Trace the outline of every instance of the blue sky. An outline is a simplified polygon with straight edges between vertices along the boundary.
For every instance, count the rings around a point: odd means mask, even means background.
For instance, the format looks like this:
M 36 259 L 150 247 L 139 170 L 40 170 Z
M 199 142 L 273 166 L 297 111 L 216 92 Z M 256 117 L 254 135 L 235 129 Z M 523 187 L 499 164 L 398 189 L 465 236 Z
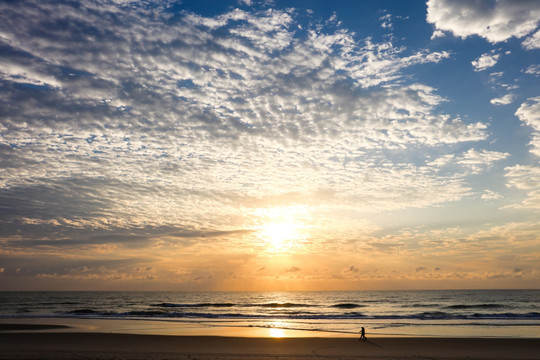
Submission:
M 540 61 L 540 3 L 536 1 L 126 1 L 1 1 L 0 6 L 0 281 L 3 289 L 75 289 L 258 290 L 536 287 L 540 278 Z

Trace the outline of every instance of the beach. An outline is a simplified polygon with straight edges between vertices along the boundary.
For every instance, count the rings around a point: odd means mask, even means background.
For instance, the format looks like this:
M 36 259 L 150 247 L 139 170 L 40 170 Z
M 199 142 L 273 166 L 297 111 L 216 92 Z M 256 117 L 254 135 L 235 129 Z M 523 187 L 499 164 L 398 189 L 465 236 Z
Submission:
M 540 347 L 540 339 L 508 338 L 439 338 L 375 337 L 361 342 L 354 338 L 327 338 L 321 337 L 287 338 L 211 336 L 176 336 L 124 334 L 25 331 L 19 332 L 5 332 L 0 335 L 0 359 L 96 359 L 182 359 L 215 360 L 244 359 L 248 360 L 263 359 L 291 359 L 300 360 L 323 359 L 362 359 L 366 360 L 391 359 L 502 359 L 538 359 Z
M 161 293 L 139 292 L 70 292 L 2 293 L 3 306 L 0 310 L 0 359 L 117 359 L 196 359 L 200 360 L 265 359 L 285 360 L 334 359 L 392 360 L 401 359 L 487 359 L 492 360 L 537 359 L 540 352 L 540 325 L 538 309 L 538 291 L 410 291 L 389 292 L 369 291 L 361 292 L 194 293 L 167 292 Z M 366 330 L 367 341 L 359 342 L 359 331 L 363 326 Z

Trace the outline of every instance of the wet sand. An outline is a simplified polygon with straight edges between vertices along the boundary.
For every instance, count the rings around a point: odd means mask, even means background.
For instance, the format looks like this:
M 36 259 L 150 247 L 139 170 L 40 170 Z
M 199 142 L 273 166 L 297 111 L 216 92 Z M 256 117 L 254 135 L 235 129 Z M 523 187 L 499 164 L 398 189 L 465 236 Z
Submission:
M 492 360 L 515 359 L 538 359 L 540 352 L 540 339 L 502 338 L 372 338 L 363 343 L 354 338 L 262 338 L 211 336 L 178 336 L 121 334 L 27 331 L 29 332 L 0 332 L 0 359 L 48 359 L 52 360 L 77 359 L 114 359 L 118 360 L 137 359 L 170 359 L 226 360 L 237 359 L 251 360 L 288 359 L 300 360 L 323 359 L 403 360 L 408 359 L 488 359 Z

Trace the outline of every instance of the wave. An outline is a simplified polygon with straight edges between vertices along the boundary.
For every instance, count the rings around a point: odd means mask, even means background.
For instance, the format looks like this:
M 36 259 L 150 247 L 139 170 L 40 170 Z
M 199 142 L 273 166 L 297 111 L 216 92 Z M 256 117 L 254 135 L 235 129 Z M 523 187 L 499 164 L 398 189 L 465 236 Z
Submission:
M 364 307 L 367 305 L 363 305 L 354 303 L 340 303 L 338 304 L 332 305 L 331 307 L 335 308 L 346 309 L 350 309 Z
M 425 312 L 411 316 L 407 316 L 401 317 L 405 319 L 408 318 L 414 318 L 422 320 L 451 320 L 458 319 L 463 320 L 482 319 L 487 320 L 491 319 L 504 320 L 519 320 L 524 319 L 533 320 L 540 320 L 540 313 L 536 312 L 522 313 L 475 313 L 470 315 L 466 314 L 446 313 L 448 312 L 435 311 L 437 312 Z
M 433 308 L 440 307 L 440 305 L 438 304 L 430 304 L 418 303 L 414 303 L 416 304 L 408 305 L 404 305 L 401 307 L 406 308 L 410 308 L 408 307 L 417 308 Z
M 414 315 L 413 314 L 413 318 L 429 320 L 436 320 L 451 319 L 455 318 L 456 315 L 445 312 L 439 311 L 436 311 L 432 312 L 424 312 Z
M 459 304 L 455 305 L 452 305 L 444 307 L 446 309 L 456 310 L 469 309 L 495 309 L 508 308 L 509 306 L 502 304 Z
M 220 303 L 163 303 L 151 304 L 150 306 L 154 307 L 175 308 L 210 308 L 214 307 L 218 308 L 235 307 L 250 308 L 250 307 L 273 308 L 297 308 L 312 307 L 316 307 L 316 305 L 297 303 L 292 303 L 288 302 L 284 303 L 274 302 L 269 303 L 251 304 Z M 354 307 L 359 307 L 362 305 L 357 305 Z
M 488 319 L 531 319 L 540 320 L 540 312 L 530 312 L 528 313 L 523 314 L 509 313 L 504 313 L 484 314 L 476 313 L 469 317 L 467 318 L 474 318 L 479 319 L 477 318 L 483 319 L 481 318 Z
M 159 311 L 131 311 L 124 314 L 131 316 L 151 317 L 157 316 L 155 317 L 166 316 L 167 316 L 168 313 L 167 312 Z
M 403 315 L 397 314 L 375 315 L 370 315 L 360 312 L 355 311 L 342 313 L 325 313 L 298 311 L 287 311 L 267 313 L 260 313 L 224 312 L 217 313 L 190 311 L 178 311 L 147 309 L 149 310 L 138 310 L 123 312 L 102 312 L 91 309 L 79 309 L 62 313 L 57 313 L 57 316 L 80 317 L 126 318 L 155 318 L 226 319 L 240 319 L 247 320 L 251 319 L 318 320 L 352 320 L 357 319 L 380 320 L 401 320 L 399 321 L 412 320 L 421 321 L 438 320 L 442 321 L 449 320 L 531 320 L 540 321 L 540 312 L 518 313 L 483 313 L 463 314 L 440 311 L 425 312 Z
M 67 314 L 80 315 L 86 315 L 95 314 L 99 314 L 99 312 L 91 309 L 78 309 L 71 311 L 67 312 Z
M 48 302 L 40 302 L 39 305 L 49 306 L 50 305 L 76 305 L 80 304 L 79 302 L 69 301 L 61 301 L 59 302 L 55 301 L 52 301 Z
M 274 308 L 297 308 L 310 307 L 314 307 L 315 305 L 296 303 L 288 303 L 290 302 L 282 303 L 273 302 L 271 303 L 254 304 L 244 305 L 247 307 L 253 307 Z
M 236 304 L 230 303 L 210 303 L 190 304 L 186 304 L 164 303 L 159 303 L 157 304 L 152 304 L 151 306 L 155 307 L 176 308 L 193 308 L 214 307 L 231 307 L 236 306 Z

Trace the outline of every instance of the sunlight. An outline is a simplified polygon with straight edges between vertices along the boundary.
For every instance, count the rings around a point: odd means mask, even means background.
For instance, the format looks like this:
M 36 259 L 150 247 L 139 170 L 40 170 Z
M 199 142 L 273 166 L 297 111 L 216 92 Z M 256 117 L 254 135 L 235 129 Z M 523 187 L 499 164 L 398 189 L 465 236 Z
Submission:
M 263 228 L 261 233 L 264 238 L 275 248 L 280 248 L 284 246 L 287 241 L 292 240 L 299 237 L 299 227 L 296 223 L 288 222 L 289 223 L 283 222 L 285 223 L 272 223 L 266 224 Z
M 285 325 L 283 322 L 279 321 L 276 321 L 269 323 L 269 329 L 268 327 L 269 332 L 269 336 L 275 338 L 280 338 L 287 337 L 285 330 L 283 327 Z
M 266 247 L 267 251 L 276 253 L 289 251 L 301 247 L 305 242 L 308 227 L 305 222 L 309 216 L 305 208 L 301 207 L 278 207 L 269 209 L 259 209 L 255 214 L 259 219 L 261 225 L 257 229 L 258 237 Z
M 285 337 L 285 333 L 284 329 L 276 328 L 271 328 L 269 329 L 270 335 L 269 333 L 270 337 L 276 338 L 280 338 Z

